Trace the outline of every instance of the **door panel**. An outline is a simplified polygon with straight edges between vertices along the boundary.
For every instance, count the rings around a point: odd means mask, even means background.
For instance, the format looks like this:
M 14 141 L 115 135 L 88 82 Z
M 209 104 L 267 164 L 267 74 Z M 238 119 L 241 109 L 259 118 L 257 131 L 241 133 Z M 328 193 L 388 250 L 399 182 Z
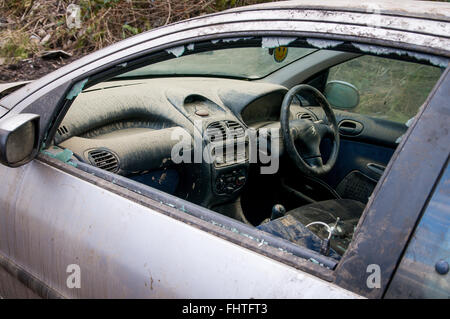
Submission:
M 342 198 L 354 199 L 367 204 L 368 199 L 375 187 L 403 135 L 408 127 L 404 124 L 370 117 L 358 114 L 336 110 L 335 112 L 337 121 L 340 126 L 340 136 L 341 140 L 339 154 L 333 169 L 322 179 L 335 189 Z M 323 152 L 327 158 L 331 144 L 325 144 Z M 345 129 L 342 129 L 343 122 Z
M 334 110 L 338 123 L 357 123 L 354 130 L 350 130 L 351 126 L 346 126 L 350 129 L 340 133 L 341 142 L 338 157 L 334 166 L 330 172 L 322 177 L 322 180 L 335 189 L 342 198 L 348 198 L 358 200 L 366 204 L 368 199 L 394 152 L 402 136 L 407 131 L 407 126 L 403 124 L 344 111 Z M 321 146 L 321 152 L 327 161 L 331 148 L 331 144 L 329 140 L 324 140 Z M 326 121 L 325 115 L 321 108 L 313 107 L 308 107 L 308 109 L 316 114 L 319 119 Z M 352 133 L 359 129 L 357 134 Z
M 22 267 L 33 276 L 67 297 L 98 298 L 154 298 L 158 297 L 197 298 L 353 298 L 357 296 L 332 284 L 244 248 L 134 202 L 39 161 L 35 160 L 24 167 L 12 169 L 0 165 L 0 175 L 3 179 L 0 185 L 0 253 Z M 66 283 L 68 278 L 67 267 L 74 264 L 80 266 L 80 288 L 69 288 Z
M 385 167 L 394 153 L 395 149 L 372 144 L 349 140 L 342 138 L 338 158 L 334 167 L 323 179 L 341 195 L 341 197 L 355 199 L 360 201 L 366 203 L 375 186 L 381 175 L 371 168 Z
M 377 118 L 351 112 L 333 109 L 338 125 L 341 129 L 343 124 L 347 127 L 343 130 L 340 130 L 340 135 L 342 139 L 373 144 L 395 149 L 399 142 L 399 138 L 405 133 L 408 128 L 405 124 Z M 305 107 L 316 115 L 319 120 L 327 121 L 325 114 L 321 107 Z M 343 123 L 356 123 L 354 128 Z
M 402 136 L 406 131 L 407 127 L 405 124 L 358 114 L 356 113 L 334 110 L 340 131 L 341 138 L 351 141 L 369 143 L 374 145 L 378 145 L 395 149 L 398 144 L 398 138 Z M 354 127 L 350 124 L 354 123 Z

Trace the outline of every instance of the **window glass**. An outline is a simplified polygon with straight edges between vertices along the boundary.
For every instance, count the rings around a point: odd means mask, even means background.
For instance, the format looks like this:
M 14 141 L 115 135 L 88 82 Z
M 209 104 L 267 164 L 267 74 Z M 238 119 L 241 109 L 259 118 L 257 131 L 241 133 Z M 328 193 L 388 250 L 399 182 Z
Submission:
M 429 94 L 431 90 L 441 75 L 441 69 L 437 67 L 415 63 L 395 60 L 373 56 L 366 55 L 351 60 L 330 68 L 328 82 L 335 80 L 348 82 L 356 87 L 360 94 L 360 102 L 358 106 L 350 111 L 356 113 L 404 123 L 414 116 Z
M 279 47 L 285 50 L 282 54 L 275 50 L 259 47 L 246 47 L 242 48 L 234 48 L 210 51 L 180 56 L 176 59 L 172 59 L 153 64 L 126 73 L 118 77 L 146 76 L 179 75 L 204 75 L 227 76 L 241 78 L 255 79 L 263 77 L 315 51 L 317 49 L 289 47 Z

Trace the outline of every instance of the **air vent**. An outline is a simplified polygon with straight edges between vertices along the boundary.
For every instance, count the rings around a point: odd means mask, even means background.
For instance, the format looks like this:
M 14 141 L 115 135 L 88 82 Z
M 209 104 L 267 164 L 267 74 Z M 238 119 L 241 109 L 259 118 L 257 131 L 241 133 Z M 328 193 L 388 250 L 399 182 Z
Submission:
M 57 129 L 57 133 L 62 136 L 63 135 L 68 133 L 68 129 L 64 126 L 62 126 Z
M 226 127 L 224 122 L 214 122 L 207 127 L 206 132 L 206 137 L 207 137 L 209 141 L 213 142 L 224 141 L 226 138 Z
M 243 126 L 237 122 L 233 121 L 226 121 L 230 134 L 234 137 L 240 138 L 245 136 L 245 130 Z
M 118 159 L 117 158 L 114 154 L 109 151 L 105 150 L 93 150 L 88 153 L 88 157 L 91 164 L 101 169 L 103 169 L 112 172 L 117 172 L 119 167 Z
M 245 136 L 245 130 L 243 126 L 239 123 L 235 121 L 221 121 L 219 122 L 215 122 L 209 125 L 206 130 L 206 135 L 209 140 L 213 142 L 225 141 L 226 138 L 241 138 Z
M 209 125 L 206 130 L 206 137 L 211 143 L 211 153 L 215 166 L 224 166 L 239 162 L 245 161 L 248 157 L 248 143 L 245 139 L 245 129 L 239 122 L 226 120 L 224 121 L 214 122 Z
M 308 113 L 298 113 L 297 116 L 298 119 L 304 119 L 312 121 L 316 120 L 312 114 Z

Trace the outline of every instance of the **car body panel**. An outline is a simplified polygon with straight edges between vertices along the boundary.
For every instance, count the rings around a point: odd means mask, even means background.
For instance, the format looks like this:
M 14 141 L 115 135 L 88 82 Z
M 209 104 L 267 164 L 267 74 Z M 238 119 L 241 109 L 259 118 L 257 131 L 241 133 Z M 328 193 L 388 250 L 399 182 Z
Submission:
M 448 69 L 439 84 L 406 134 L 372 195 L 349 250 L 335 271 L 323 270 L 331 283 L 271 258 L 230 239 L 239 236 L 229 231 L 221 236 L 213 235 L 210 230 L 214 228 L 219 234 L 220 226 L 205 222 L 203 229 L 166 215 L 174 207 L 154 200 L 153 208 L 146 207 L 125 188 L 112 192 L 106 188 L 115 186 L 98 178 L 88 181 L 58 168 L 56 164 L 37 159 L 22 167 L 13 169 L 0 166 L 0 203 L 2 210 L 0 217 L 0 249 L 2 264 L 1 276 L 12 286 L 0 292 L 6 298 L 12 291 L 24 295 L 21 284 L 11 280 L 11 275 L 41 297 L 247 297 L 334 297 L 338 298 L 364 296 L 375 298 L 383 297 L 418 217 L 449 153 L 448 130 L 445 135 L 437 129 L 448 124 Z M 41 141 L 55 126 L 67 93 L 74 84 L 112 68 L 119 69 L 131 60 L 172 47 L 224 37 L 256 36 L 275 37 L 282 36 L 305 37 L 316 46 L 332 47 L 342 40 L 366 44 L 361 48 L 372 54 L 383 54 L 379 46 L 389 46 L 394 54 L 440 63 L 450 57 L 448 32 L 450 17 L 447 6 L 439 5 L 440 10 L 432 9 L 430 4 L 413 4 L 410 9 L 400 10 L 397 3 L 383 4 L 380 10 L 345 0 L 321 6 L 311 1 L 270 4 L 197 18 L 153 30 L 125 40 L 83 58 L 21 88 L 0 100 L 0 116 L 11 116 L 23 112 L 36 113 L 41 116 Z M 382 280 L 380 289 L 370 290 L 366 284 L 366 266 L 373 263 L 382 265 Z M 82 288 L 70 289 L 66 286 L 67 265 L 81 263 Z M 418 167 L 423 167 L 424 171 L 413 171 Z
M 432 196 L 409 243 L 401 262 L 394 276 L 386 295 L 387 298 L 437 298 L 448 299 L 450 296 L 450 283 L 444 269 L 440 273 L 435 269 L 438 263 L 448 264 L 450 260 L 450 234 L 448 226 L 450 223 L 450 168 L 447 162 L 447 167 L 445 168 Z
M 382 1 L 376 0 L 368 2 L 361 1 L 356 3 L 348 0 L 333 0 L 319 3 L 311 0 L 293 0 L 289 1 L 284 1 L 273 3 L 265 3 L 231 9 L 230 11 L 243 11 L 255 9 L 290 8 L 314 9 L 323 10 L 331 10 L 340 11 L 344 9 L 348 12 L 363 13 L 376 11 L 388 15 L 397 15 L 409 17 L 423 18 L 439 20 L 445 20 L 450 18 L 450 13 L 448 10 L 448 6 L 443 3 L 432 3 L 425 1 L 416 1 L 412 2 L 408 0 L 393 1 L 395 0 Z
M 0 106 L 0 117 L 3 117 L 9 110 Z
M 18 82 L 15 82 L 0 84 L 0 98 L 1 98 L 9 94 L 31 82 L 32 81 L 22 81 Z
M 154 298 L 158 297 L 185 298 L 355 298 L 357 295 L 318 278 L 246 249 L 105 190 L 39 161 L 35 160 L 25 166 L 15 169 L 0 167 L 0 174 L 5 177 L 0 186 L 0 193 L 10 195 L 8 203 L 0 203 L 6 208 L 0 218 L 0 251 L 28 271 L 65 297 L 100 298 Z M 81 289 L 69 289 L 66 285 L 67 265 L 78 264 L 81 268 Z
M 7 261 L 0 256 L 0 262 L 2 266 L 0 269 L 0 281 L 2 284 L 0 287 L 0 299 L 8 298 L 19 299 L 40 299 L 42 298 L 24 283 L 20 282 L 15 274 L 17 273 L 17 269 L 14 270 L 10 269 L 10 271 L 6 270 L 7 266 L 6 265 Z

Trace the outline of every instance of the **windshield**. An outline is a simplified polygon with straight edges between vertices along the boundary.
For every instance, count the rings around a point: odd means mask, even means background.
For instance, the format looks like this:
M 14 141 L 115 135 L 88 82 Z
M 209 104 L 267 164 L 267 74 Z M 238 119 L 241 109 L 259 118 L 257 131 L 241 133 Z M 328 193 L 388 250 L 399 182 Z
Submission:
M 233 48 L 210 51 L 192 54 L 156 63 L 120 75 L 117 77 L 145 77 L 169 75 L 188 75 L 221 76 L 252 79 L 256 79 L 264 77 L 273 72 L 317 50 L 315 49 L 291 47 L 279 47 L 275 49 L 271 49 L 258 47 L 247 47 L 243 48 Z

